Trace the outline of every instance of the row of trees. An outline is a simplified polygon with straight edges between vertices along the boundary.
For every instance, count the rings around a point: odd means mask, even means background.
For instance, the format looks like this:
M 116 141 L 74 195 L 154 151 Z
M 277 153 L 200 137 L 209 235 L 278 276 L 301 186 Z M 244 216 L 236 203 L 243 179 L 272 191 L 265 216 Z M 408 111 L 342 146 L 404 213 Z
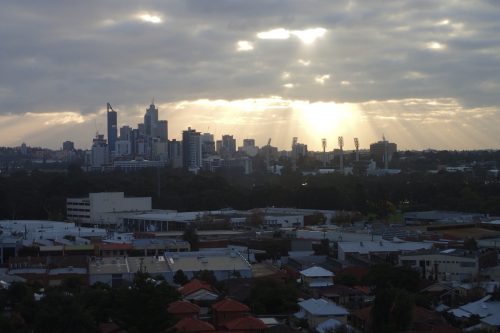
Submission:
M 112 321 L 125 330 L 131 333 L 152 332 L 164 332 L 174 324 L 174 319 L 166 312 L 167 304 L 180 298 L 176 289 L 161 280 L 153 280 L 147 274 L 138 272 L 132 284 L 127 287 L 112 289 L 106 285 L 98 284 L 91 287 L 81 287 L 79 281 L 70 279 L 65 281 L 62 286 L 43 289 L 39 286 L 22 283 L 13 283 L 9 289 L 0 290 L 0 332 L 67 333 L 65 332 L 79 333 L 98 332 L 98 324 Z M 35 293 L 39 293 L 40 300 L 36 300 Z
M 164 169 L 159 172 L 150 169 L 126 174 L 118 171 L 111 173 L 83 173 L 77 168 L 70 168 L 69 173 L 46 173 L 34 171 L 30 174 L 20 172 L 7 176 L 0 176 L 0 218 L 7 219 L 63 219 L 65 215 L 65 198 L 86 196 L 89 192 L 122 191 L 131 196 L 152 196 L 154 208 L 175 209 L 180 211 L 209 210 L 231 207 L 239 209 L 273 206 L 319 209 L 353 210 L 383 218 L 390 214 L 394 209 L 409 210 L 437 209 L 475 211 L 499 215 L 500 211 L 500 183 L 473 182 L 466 174 L 458 173 L 428 174 L 424 173 L 403 174 L 383 177 L 343 176 L 334 174 L 311 176 L 303 176 L 298 173 L 291 173 L 281 176 L 265 174 L 239 175 L 204 173 L 196 175 L 180 170 Z

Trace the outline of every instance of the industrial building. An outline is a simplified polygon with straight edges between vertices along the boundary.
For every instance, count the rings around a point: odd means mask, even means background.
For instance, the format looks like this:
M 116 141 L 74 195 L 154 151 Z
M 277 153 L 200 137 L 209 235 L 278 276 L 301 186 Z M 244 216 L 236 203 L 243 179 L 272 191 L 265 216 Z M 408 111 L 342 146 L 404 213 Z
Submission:
M 132 197 L 134 198 L 125 197 L 123 192 L 103 192 L 101 193 L 90 193 L 88 197 L 82 198 L 68 198 L 66 202 L 67 204 L 67 217 L 69 221 L 74 222 L 80 225 L 87 225 L 105 227 L 107 228 L 114 227 L 118 224 L 118 214 L 106 214 L 109 213 L 147 211 L 151 211 L 151 197 Z

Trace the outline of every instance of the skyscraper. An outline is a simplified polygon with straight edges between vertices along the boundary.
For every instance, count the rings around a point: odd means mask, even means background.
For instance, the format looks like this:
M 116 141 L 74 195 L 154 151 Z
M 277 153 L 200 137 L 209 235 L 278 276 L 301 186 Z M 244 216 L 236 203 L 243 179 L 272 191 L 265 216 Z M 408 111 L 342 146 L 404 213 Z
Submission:
M 189 127 L 188 130 L 183 131 L 182 138 L 183 167 L 189 169 L 195 169 L 200 168 L 202 163 L 201 156 L 201 133 Z
M 113 110 L 113 109 L 110 104 L 111 103 L 107 103 L 107 130 L 108 140 L 109 150 L 111 153 L 114 152 L 115 148 L 115 144 L 117 137 L 117 112 Z
M 234 139 L 232 135 L 223 135 L 222 138 L 222 152 L 219 154 L 223 157 L 232 157 L 236 152 L 236 139 Z
M 156 136 L 156 129 L 158 121 L 158 110 L 153 103 L 152 103 L 149 108 L 150 109 L 146 109 L 146 113 L 144 117 L 145 135 L 148 136 L 152 137 Z

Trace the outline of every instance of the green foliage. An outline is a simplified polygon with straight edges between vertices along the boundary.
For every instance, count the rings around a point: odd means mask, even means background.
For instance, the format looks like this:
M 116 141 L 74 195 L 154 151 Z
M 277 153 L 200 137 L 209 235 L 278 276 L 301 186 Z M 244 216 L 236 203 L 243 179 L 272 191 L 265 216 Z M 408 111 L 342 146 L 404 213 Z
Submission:
M 258 211 L 254 212 L 248 217 L 247 218 L 247 224 L 253 227 L 259 228 L 260 227 L 264 224 L 264 220 L 263 213 L 261 212 L 256 212 Z
M 252 284 L 251 291 L 249 299 L 249 303 L 253 312 L 257 314 L 285 314 L 296 310 L 297 304 L 298 290 L 296 285 L 293 281 L 285 282 L 270 278 L 264 278 L 260 279 L 255 279 Z
M 477 241 L 473 238 L 466 238 L 464 241 L 464 249 L 472 251 L 473 250 L 477 250 Z
M 198 279 L 207 283 L 213 286 L 215 286 L 217 283 L 217 279 L 215 276 L 214 272 L 210 270 L 200 270 L 194 274 L 194 278 Z
M 67 280 L 59 287 L 52 287 L 46 288 L 40 301 L 34 301 L 34 295 L 35 289 L 25 283 L 13 283 L 7 291 L 0 291 L 0 332 L 32 332 L 37 333 L 56 332 L 97 332 L 98 324 L 112 320 L 125 330 L 129 332 L 162 332 L 173 324 L 173 319 L 165 310 L 168 304 L 180 298 L 176 289 L 170 286 L 164 281 L 154 280 L 146 273 L 138 273 L 130 287 L 124 287 L 117 289 L 112 289 L 102 284 L 97 284 L 92 287 L 85 287 L 80 285 L 74 280 Z M 2 312 L 8 305 L 12 310 L 12 316 L 6 317 Z
M 183 285 L 187 283 L 189 281 L 182 269 L 178 269 L 180 270 L 177 270 L 173 277 L 174 284 L 175 283 L 179 285 Z
M 357 277 L 351 274 L 339 274 L 341 275 L 336 275 L 334 278 L 335 283 L 337 284 L 353 287 L 359 284 L 359 281 Z
M 394 211 L 396 203 L 406 211 L 431 209 L 477 211 L 496 215 L 500 214 L 500 183 L 495 181 L 485 182 L 462 173 L 450 173 L 430 174 L 419 172 L 382 177 L 348 176 L 332 174 L 303 177 L 300 173 L 291 173 L 281 176 L 259 173 L 251 175 L 215 174 L 203 172 L 197 175 L 175 169 L 162 169 L 160 175 L 161 196 L 158 196 L 156 170 L 147 169 L 125 174 L 119 171 L 108 173 L 83 173 L 72 167 L 67 174 L 33 172 L 29 174 L 25 172 L 12 173 L 8 178 L 0 174 L 0 218 L 17 219 L 36 219 L 59 218 L 65 215 L 65 198 L 86 196 L 89 192 L 122 191 L 131 196 L 152 196 L 154 208 L 173 209 L 181 211 L 205 211 L 229 207 L 240 209 L 249 209 L 257 207 L 278 206 L 317 209 L 356 210 L 366 213 L 372 213 L 383 219 Z M 416 159 L 413 168 L 422 160 Z M 399 204 L 403 199 L 404 207 Z M 435 168 L 434 164 L 426 166 Z M 308 185 L 302 186 L 305 181 Z
M 197 251 L 199 248 L 199 238 L 196 230 L 193 226 L 189 226 L 184 232 L 182 236 L 183 240 L 188 242 L 190 245 L 192 251 Z
M 412 292 L 417 292 L 420 284 L 420 278 L 418 273 L 410 268 L 404 267 L 394 267 L 388 264 L 378 264 L 371 267 L 368 273 L 364 278 L 364 284 L 375 286 L 378 289 L 387 289 L 392 287 L 406 290 Z

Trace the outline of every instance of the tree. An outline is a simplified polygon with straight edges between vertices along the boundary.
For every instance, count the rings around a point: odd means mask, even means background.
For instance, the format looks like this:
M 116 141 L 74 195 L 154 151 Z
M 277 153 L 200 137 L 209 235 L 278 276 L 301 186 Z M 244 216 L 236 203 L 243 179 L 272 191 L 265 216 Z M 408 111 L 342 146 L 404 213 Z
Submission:
M 252 311 L 258 314 L 267 314 L 271 313 L 275 314 L 288 313 L 296 310 L 297 304 L 298 291 L 297 287 L 293 281 L 284 283 L 275 279 L 269 278 L 264 278 L 260 279 L 255 279 L 252 284 L 249 299 L 249 303 L 251 306 Z
M 264 220 L 263 213 L 258 211 L 254 211 L 247 219 L 247 224 L 253 227 L 259 228 L 260 227 L 264 224 Z
M 197 272 L 194 275 L 195 278 L 205 282 L 213 286 L 215 286 L 217 283 L 217 279 L 215 276 L 214 272 L 210 270 L 201 270 Z
M 189 281 L 182 269 L 178 269 L 174 275 L 173 279 L 174 283 L 178 284 L 179 285 L 183 285 L 187 283 Z
M 464 241 L 464 249 L 471 251 L 476 250 L 477 250 L 477 241 L 473 238 L 466 238 Z
M 192 226 L 188 226 L 184 232 L 182 236 L 183 240 L 188 242 L 190 245 L 192 251 L 197 251 L 199 248 L 199 238 L 196 229 Z

